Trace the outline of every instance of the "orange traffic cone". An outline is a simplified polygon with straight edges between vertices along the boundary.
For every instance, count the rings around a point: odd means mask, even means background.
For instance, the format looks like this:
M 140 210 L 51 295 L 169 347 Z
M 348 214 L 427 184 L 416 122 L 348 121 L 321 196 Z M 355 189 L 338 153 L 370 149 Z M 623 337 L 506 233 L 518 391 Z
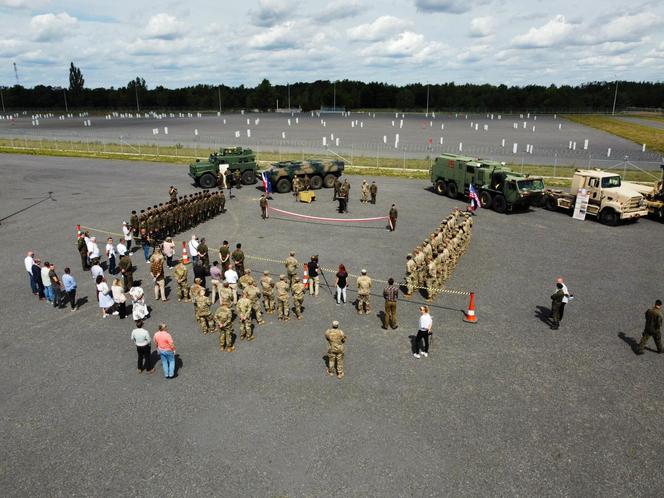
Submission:
M 186 246 L 186 242 L 182 242 L 182 263 L 185 264 L 185 265 L 190 263 Z
M 309 285 L 309 279 L 308 268 L 308 264 L 305 263 L 303 266 L 304 268 L 303 280 L 304 288 L 307 289 L 308 289 Z
M 80 239 L 82 236 L 81 227 L 82 226 L 78 225 L 76 226 L 77 238 L 78 239 Z
M 475 313 L 475 297 L 473 291 L 470 294 L 470 301 L 469 305 L 468 310 L 465 314 L 463 321 L 470 323 L 477 323 L 477 317 Z

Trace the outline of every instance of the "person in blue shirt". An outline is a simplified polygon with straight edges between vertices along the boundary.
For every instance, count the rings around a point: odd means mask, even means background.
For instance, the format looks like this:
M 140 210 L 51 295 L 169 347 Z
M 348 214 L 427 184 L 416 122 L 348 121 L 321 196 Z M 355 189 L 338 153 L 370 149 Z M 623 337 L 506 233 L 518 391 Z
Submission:
M 71 306 L 72 311 L 76 311 L 78 309 L 76 303 L 77 302 L 76 297 L 77 284 L 75 278 L 71 275 L 71 271 L 69 267 L 64 269 L 64 274 L 62 278 L 63 285 L 69 301 Z

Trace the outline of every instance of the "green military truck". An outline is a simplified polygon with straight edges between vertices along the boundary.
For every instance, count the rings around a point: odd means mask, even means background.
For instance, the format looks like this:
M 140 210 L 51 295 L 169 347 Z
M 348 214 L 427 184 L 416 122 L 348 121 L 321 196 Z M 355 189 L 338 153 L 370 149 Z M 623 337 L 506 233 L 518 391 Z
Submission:
M 342 175 L 345 165 L 344 161 L 339 160 L 325 161 L 317 160 L 306 160 L 304 161 L 285 161 L 274 163 L 266 172 L 273 187 L 275 192 L 284 193 L 291 191 L 292 187 L 292 180 L 296 177 L 303 178 L 308 175 L 310 182 L 310 188 L 314 190 L 320 189 L 321 187 L 332 188 L 336 179 Z
M 542 178 L 516 173 L 505 167 L 503 163 L 453 154 L 442 154 L 436 158 L 430 169 L 430 177 L 436 193 L 456 199 L 461 195 L 468 196 L 471 183 L 476 189 L 482 208 L 490 208 L 500 213 L 508 213 L 514 210 L 527 209 L 531 206 L 539 203 L 544 191 L 544 183 Z
M 210 155 L 207 161 L 203 162 L 198 159 L 189 166 L 189 175 L 194 181 L 196 185 L 205 188 L 213 188 L 217 183 L 217 177 L 220 170 L 220 165 L 224 164 L 228 164 L 228 170 L 232 172 L 239 170 L 241 174 L 241 180 L 244 185 L 254 184 L 257 180 L 256 175 L 257 170 L 256 157 L 251 149 L 244 149 L 241 147 L 226 147 Z

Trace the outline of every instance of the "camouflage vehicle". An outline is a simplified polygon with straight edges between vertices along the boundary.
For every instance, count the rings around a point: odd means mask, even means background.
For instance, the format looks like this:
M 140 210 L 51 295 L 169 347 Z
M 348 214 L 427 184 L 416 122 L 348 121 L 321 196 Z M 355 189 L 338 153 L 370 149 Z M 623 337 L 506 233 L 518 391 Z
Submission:
M 614 226 L 625 220 L 636 220 L 649 214 L 644 197 L 634 188 L 633 184 L 623 184 L 620 175 L 610 172 L 596 169 L 592 170 L 576 170 L 573 177 L 570 192 L 547 189 L 542 201 L 543 206 L 549 210 L 556 210 L 560 209 L 574 212 L 578 192 L 582 189 L 586 190 L 589 196 L 586 214 L 590 216 L 595 216 L 602 224 Z
M 650 216 L 655 219 L 660 221 L 664 221 L 664 163 L 660 165 L 662 172 L 662 178 L 656 183 L 654 187 L 649 187 L 642 185 L 633 183 L 623 182 L 623 186 L 628 186 L 645 196 L 645 204 Z
M 197 185 L 206 188 L 213 188 L 217 183 L 217 178 L 220 168 L 220 164 L 228 164 L 231 172 L 239 170 L 241 174 L 241 180 L 244 185 L 254 184 L 257 180 L 256 175 L 257 168 L 256 157 L 251 149 L 244 149 L 241 147 L 226 147 L 210 155 L 208 160 L 203 162 L 198 159 L 189 166 L 189 175 Z
M 527 209 L 532 205 L 537 205 L 541 198 L 544 188 L 543 178 L 539 177 L 524 175 L 513 172 L 502 163 L 453 154 L 441 154 L 433 163 L 430 170 L 430 176 L 436 192 L 441 195 L 447 195 L 452 198 L 456 198 L 461 194 L 466 197 L 472 184 L 476 190 L 482 208 L 490 208 L 500 213 L 508 213 L 517 209 Z
M 284 193 L 291 191 L 292 187 L 292 180 L 296 177 L 304 178 L 305 176 L 309 177 L 311 189 L 316 190 L 322 187 L 329 188 L 334 186 L 335 179 L 341 176 L 345 165 L 343 161 L 335 160 L 324 162 L 320 160 L 307 160 L 303 161 L 286 161 L 274 163 L 266 172 L 268 175 L 275 192 Z

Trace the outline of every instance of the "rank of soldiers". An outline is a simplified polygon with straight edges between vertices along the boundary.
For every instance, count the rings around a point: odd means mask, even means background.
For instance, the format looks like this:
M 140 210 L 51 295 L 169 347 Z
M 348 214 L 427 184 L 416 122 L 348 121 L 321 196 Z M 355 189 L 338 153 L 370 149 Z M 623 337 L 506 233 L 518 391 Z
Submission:
M 433 300 L 439 291 L 449 279 L 460 259 L 467 249 L 471 239 L 473 222 L 470 213 L 463 213 L 455 208 L 452 213 L 444 219 L 436 230 L 407 256 L 406 265 L 406 276 L 407 296 L 411 295 L 418 288 L 425 288 L 428 302 Z

